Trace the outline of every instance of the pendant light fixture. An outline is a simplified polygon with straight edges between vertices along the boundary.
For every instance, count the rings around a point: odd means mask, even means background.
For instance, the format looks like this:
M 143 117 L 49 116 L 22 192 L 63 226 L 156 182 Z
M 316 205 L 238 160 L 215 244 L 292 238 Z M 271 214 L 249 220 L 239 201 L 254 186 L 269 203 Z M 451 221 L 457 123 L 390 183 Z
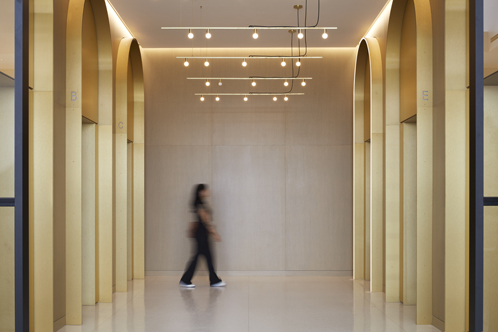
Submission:
M 259 36 L 257 32 L 257 29 L 254 29 L 254 31 L 253 36 L 252 34 L 253 39 L 258 39 Z
M 306 86 L 306 82 L 304 78 L 301 83 L 301 84 L 303 87 Z
M 185 59 L 184 66 L 187 67 L 189 66 L 189 61 L 188 63 L 187 59 Z
M 208 67 L 210 63 L 209 62 L 206 58 L 204 64 L 207 68 Z
M 324 39 L 327 39 L 328 37 L 327 29 L 324 29 L 324 31 L 322 35 L 323 40 Z
M 205 37 L 208 39 L 210 39 L 212 35 L 211 36 L 210 29 L 207 29 L 207 31 Z
M 210 85 L 210 81 L 208 80 L 206 80 L 205 84 L 208 88 Z
M 223 84 L 221 79 L 220 78 L 218 85 L 221 86 L 223 85 L 221 84 Z
M 256 82 L 253 80 L 251 84 L 254 88 L 256 86 Z
M 247 63 L 245 57 L 242 63 L 242 66 L 245 67 L 247 66 Z
M 282 59 L 281 66 L 284 67 L 286 66 L 286 63 L 284 59 Z
M 273 97 L 273 101 L 277 101 L 277 96 L 276 95 Z
M 298 67 L 302 65 L 301 64 L 300 57 L 296 63 L 296 67 L 297 65 Z
M 221 98 L 217 95 L 215 99 L 217 101 L 221 100 L 219 99 Z
M 301 28 L 300 30 L 299 28 L 298 37 L 299 39 L 303 39 L 304 35 Z
M 284 101 L 288 101 L 288 99 L 289 99 L 287 95 L 284 97 Z
M 283 85 L 287 87 L 289 84 L 287 80 L 285 80 L 283 84 L 285 84 Z
M 188 37 L 189 39 L 193 39 L 194 35 L 192 31 L 192 29 L 189 29 Z
M 200 97 L 200 101 L 203 102 L 205 99 L 203 95 Z
M 245 95 L 243 99 L 246 103 L 248 101 L 248 97 L 246 96 Z

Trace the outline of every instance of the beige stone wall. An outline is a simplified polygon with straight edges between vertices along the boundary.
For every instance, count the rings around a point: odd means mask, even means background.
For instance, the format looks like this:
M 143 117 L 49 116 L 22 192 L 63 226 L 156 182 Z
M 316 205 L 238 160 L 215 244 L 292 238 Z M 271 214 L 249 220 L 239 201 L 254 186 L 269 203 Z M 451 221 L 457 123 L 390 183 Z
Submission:
M 290 68 L 282 69 L 277 61 L 249 60 L 247 68 L 243 69 L 239 61 L 211 61 L 211 65 L 205 69 L 200 60 L 193 61 L 187 69 L 176 56 L 190 54 L 191 50 L 145 49 L 143 54 L 146 97 L 146 267 L 146 271 L 183 271 L 190 254 L 190 243 L 185 237 L 186 224 L 192 219 L 188 205 L 193 184 L 208 183 L 212 189 L 211 203 L 214 210 L 214 220 L 223 239 L 216 247 L 218 269 L 224 271 L 242 271 L 279 273 L 286 271 L 316 273 L 325 272 L 351 274 L 352 268 L 352 96 L 355 49 L 309 49 L 308 55 L 324 55 L 324 60 L 304 60 L 300 75 L 313 77 L 303 89 L 299 84 L 293 90 L 305 92 L 306 96 L 289 96 L 289 101 L 272 102 L 271 96 L 250 96 L 247 103 L 237 96 L 222 96 L 218 103 L 209 95 L 203 103 L 193 93 L 207 91 L 251 91 L 249 82 L 224 82 L 222 89 L 214 82 L 209 90 L 202 81 L 187 80 L 186 76 L 240 76 L 257 75 L 280 76 L 289 75 Z M 260 54 L 263 50 L 233 49 L 214 49 L 207 52 L 213 56 Z M 259 81 L 255 91 L 285 91 L 282 82 Z M 264 53 L 277 54 L 288 50 L 264 49 Z

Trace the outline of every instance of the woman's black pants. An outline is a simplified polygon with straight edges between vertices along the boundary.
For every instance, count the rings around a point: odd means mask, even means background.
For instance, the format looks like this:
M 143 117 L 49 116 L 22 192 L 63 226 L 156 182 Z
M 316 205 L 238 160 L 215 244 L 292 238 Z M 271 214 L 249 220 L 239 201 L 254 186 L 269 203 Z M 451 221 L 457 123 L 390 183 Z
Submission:
M 207 235 L 200 234 L 196 234 L 196 252 L 189 263 L 187 268 L 181 279 L 181 281 L 185 282 L 186 284 L 190 284 L 194 274 L 199 256 L 203 255 L 206 259 L 209 271 L 210 284 L 212 285 L 221 281 L 218 277 L 214 269 L 213 262 L 213 258 L 211 254 L 209 243 Z

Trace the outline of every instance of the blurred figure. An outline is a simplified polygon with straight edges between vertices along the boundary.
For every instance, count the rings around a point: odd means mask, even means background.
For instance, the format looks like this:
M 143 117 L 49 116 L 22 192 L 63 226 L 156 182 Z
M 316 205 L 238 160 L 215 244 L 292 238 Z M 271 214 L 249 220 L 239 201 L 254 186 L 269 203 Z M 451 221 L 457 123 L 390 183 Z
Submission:
M 197 221 L 190 223 L 188 232 L 189 236 L 195 238 L 196 244 L 196 252 L 188 265 L 187 269 L 183 275 L 180 282 L 180 287 L 190 288 L 194 288 L 195 286 L 191 281 L 195 271 L 197 262 L 199 256 L 202 255 L 206 258 L 209 272 L 210 283 L 211 287 L 223 287 L 227 285 L 217 275 L 214 269 L 212 256 L 209 244 L 209 233 L 213 236 L 214 240 L 219 242 L 221 239 L 211 222 L 212 211 L 205 200 L 210 193 L 206 184 L 198 184 L 194 191 L 194 196 L 191 205 Z

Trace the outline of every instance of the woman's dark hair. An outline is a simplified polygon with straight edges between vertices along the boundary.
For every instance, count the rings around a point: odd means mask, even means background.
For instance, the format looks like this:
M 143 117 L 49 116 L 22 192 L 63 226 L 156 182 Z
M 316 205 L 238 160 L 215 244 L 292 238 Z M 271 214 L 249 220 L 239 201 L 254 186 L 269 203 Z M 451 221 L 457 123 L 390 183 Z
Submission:
M 194 212 L 195 211 L 197 210 L 197 205 L 202 204 L 204 203 L 200 193 L 208 188 L 209 187 L 205 184 L 199 184 L 194 187 L 194 191 L 193 199 L 191 203 L 191 206 Z

